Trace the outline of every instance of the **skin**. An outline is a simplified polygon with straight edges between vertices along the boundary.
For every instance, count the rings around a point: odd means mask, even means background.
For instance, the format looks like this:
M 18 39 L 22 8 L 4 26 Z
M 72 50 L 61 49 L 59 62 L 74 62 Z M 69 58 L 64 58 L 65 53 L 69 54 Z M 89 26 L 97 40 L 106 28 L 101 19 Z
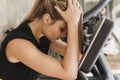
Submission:
M 40 73 L 50 76 L 58 78 L 64 80 L 75 80 L 77 76 L 78 68 L 78 60 L 80 51 L 79 50 L 78 31 L 78 24 L 80 19 L 81 13 L 82 15 L 82 10 L 77 0 L 68 0 L 68 8 L 65 12 L 61 11 L 58 7 L 55 7 L 58 12 L 63 18 L 64 20 L 53 21 L 50 16 L 49 14 L 44 14 L 42 18 L 43 19 L 40 19 L 36 18 L 33 22 L 29 23 L 29 25 L 37 41 L 43 36 L 46 36 L 52 43 L 50 44 L 50 48 L 62 55 L 64 55 L 63 61 L 61 62 L 47 55 L 40 51 L 29 41 L 22 39 L 15 39 L 9 42 L 6 48 L 6 55 L 9 61 L 13 63 L 21 62 L 29 67 L 34 70 Z M 66 31 L 67 33 L 67 44 L 62 42 L 63 41 L 57 39 L 60 37 L 62 37 L 66 35 Z

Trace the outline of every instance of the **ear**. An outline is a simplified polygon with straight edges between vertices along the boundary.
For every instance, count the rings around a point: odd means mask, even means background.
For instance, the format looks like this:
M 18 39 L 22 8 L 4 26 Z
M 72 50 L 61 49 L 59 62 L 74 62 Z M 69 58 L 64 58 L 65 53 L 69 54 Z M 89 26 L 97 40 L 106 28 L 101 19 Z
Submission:
M 46 13 L 47 14 L 44 14 L 42 18 L 44 23 L 46 24 L 50 24 L 52 21 L 50 14 Z

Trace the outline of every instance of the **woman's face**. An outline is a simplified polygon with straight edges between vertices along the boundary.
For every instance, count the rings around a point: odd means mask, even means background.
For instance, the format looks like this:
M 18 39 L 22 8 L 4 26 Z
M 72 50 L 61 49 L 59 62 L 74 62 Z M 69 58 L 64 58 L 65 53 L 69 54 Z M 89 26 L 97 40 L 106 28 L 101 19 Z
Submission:
M 57 20 L 59 21 L 55 21 L 52 25 L 51 23 L 50 25 L 46 27 L 46 31 L 44 33 L 47 38 L 51 41 L 55 41 L 55 40 L 60 38 L 61 37 L 65 37 L 67 32 L 67 27 L 64 21 L 62 20 Z

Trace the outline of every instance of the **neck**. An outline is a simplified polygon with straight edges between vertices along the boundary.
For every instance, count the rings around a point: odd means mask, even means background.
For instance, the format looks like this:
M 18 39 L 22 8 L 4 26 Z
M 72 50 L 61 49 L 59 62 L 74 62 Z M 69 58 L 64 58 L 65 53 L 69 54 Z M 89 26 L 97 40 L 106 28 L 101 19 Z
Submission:
M 30 27 L 34 36 L 39 43 L 39 39 L 43 36 L 42 29 L 43 24 L 42 23 L 40 20 L 37 19 L 27 25 L 31 26 Z

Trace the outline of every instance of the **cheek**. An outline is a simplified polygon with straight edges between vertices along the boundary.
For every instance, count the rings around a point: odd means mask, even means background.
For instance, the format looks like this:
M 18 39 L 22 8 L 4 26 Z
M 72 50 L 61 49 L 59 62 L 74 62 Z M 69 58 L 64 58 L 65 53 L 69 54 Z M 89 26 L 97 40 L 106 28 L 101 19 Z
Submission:
M 51 34 L 54 38 L 58 38 L 60 35 L 60 31 L 58 30 L 53 30 L 52 29 Z
M 48 29 L 46 32 L 46 37 L 48 37 L 48 39 L 52 41 L 55 40 L 57 39 L 55 38 L 58 38 L 60 34 L 60 33 L 61 32 L 56 29 Z
M 57 29 L 56 25 L 55 27 L 50 29 L 51 30 L 50 33 L 55 36 L 56 36 L 60 35 L 60 31 L 58 27 Z

